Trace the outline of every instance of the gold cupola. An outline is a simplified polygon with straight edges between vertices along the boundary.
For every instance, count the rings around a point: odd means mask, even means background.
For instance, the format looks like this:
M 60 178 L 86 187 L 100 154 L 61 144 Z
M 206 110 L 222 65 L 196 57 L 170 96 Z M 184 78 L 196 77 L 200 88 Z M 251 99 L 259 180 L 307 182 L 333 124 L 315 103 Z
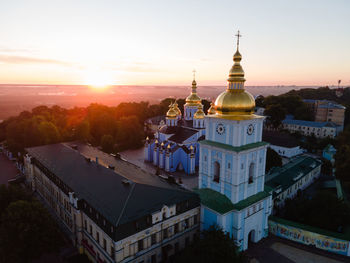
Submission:
M 208 110 L 207 114 L 210 115 L 216 114 L 215 105 L 212 101 L 211 104 L 211 105 L 209 109 Z
M 251 115 L 254 113 L 255 103 L 254 97 L 248 92 L 244 88 L 244 81 L 245 83 L 244 73 L 243 69 L 240 63 L 242 57 L 239 51 L 239 39 L 240 35 L 238 30 L 237 50 L 233 57 L 234 64 L 230 70 L 228 80 L 227 78 L 228 83 L 226 91 L 222 92 L 217 98 L 215 102 L 215 106 L 216 114 L 225 117 L 231 117 L 238 116 Z
M 197 85 L 195 79 L 195 75 L 192 82 L 192 89 L 191 93 L 186 99 L 186 105 L 191 106 L 198 106 L 196 105 L 201 104 L 201 99 L 197 94 Z M 196 72 L 194 71 L 193 71 L 194 73 Z
M 177 117 L 177 113 L 173 106 L 174 105 L 170 103 L 169 108 L 169 109 L 166 114 L 166 118 L 171 119 L 175 119 Z
M 203 110 L 203 106 L 202 104 L 198 106 L 198 110 L 196 111 L 194 115 L 194 119 L 203 119 L 205 118 L 205 114 Z
M 178 106 L 178 102 L 177 104 L 176 99 L 174 103 L 173 102 L 173 107 L 175 111 L 176 111 L 178 116 L 181 116 L 182 115 L 181 111 Z

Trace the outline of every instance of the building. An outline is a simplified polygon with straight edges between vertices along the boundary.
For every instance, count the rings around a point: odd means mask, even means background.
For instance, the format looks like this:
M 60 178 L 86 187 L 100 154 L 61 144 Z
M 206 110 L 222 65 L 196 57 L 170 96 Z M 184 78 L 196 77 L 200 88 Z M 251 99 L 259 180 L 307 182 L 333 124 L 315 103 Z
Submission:
M 305 152 L 306 151 L 299 146 L 299 141 L 294 137 L 287 133 L 276 132 L 272 131 L 264 130 L 262 140 L 266 142 L 270 143 L 269 147 L 276 151 L 280 156 L 288 158 L 292 158 L 293 157 L 301 154 Z
M 159 262 L 166 259 L 192 242 L 199 229 L 200 203 L 197 194 L 175 187 L 160 179 L 143 171 L 139 168 L 122 160 L 117 161 L 118 167 L 114 169 L 110 164 L 108 168 L 99 163 L 98 156 L 95 161 L 79 152 L 79 146 L 62 143 L 26 149 L 25 166 L 27 183 L 57 217 L 60 224 L 76 246 L 94 262 Z
M 268 217 L 271 213 L 272 205 L 271 195 L 264 187 L 266 154 L 268 143 L 262 142 L 262 132 L 264 117 L 254 114 L 255 102 L 253 96 L 244 89 L 244 72 L 240 63 L 242 57 L 237 48 L 233 58 L 234 62 L 229 74 L 227 89 L 218 96 L 213 107 L 205 118 L 205 140 L 200 141 L 199 188 L 196 192 L 201 196 L 201 229 L 207 229 L 213 224 L 217 224 L 234 238 L 235 242 L 241 250 L 247 249 L 249 241 L 257 242 L 268 235 Z
M 168 172 L 183 171 L 188 174 L 194 174 L 199 164 L 199 141 L 204 139 L 205 131 L 203 106 L 200 98 L 197 94 L 197 85 L 195 80 L 192 81 L 192 92 L 186 99 L 186 103 L 184 106 L 184 116 L 182 116 L 181 112 L 176 102 L 170 104 L 169 109 L 166 115 L 166 123 L 158 129 L 158 130 L 155 134 L 155 139 L 151 140 L 147 137 L 144 150 L 145 161 L 153 163 L 156 166 Z
M 344 126 L 344 119 L 346 107 L 343 106 L 339 104 L 326 100 L 321 100 L 305 99 L 304 101 L 308 106 L 314 113 L 316 123 L 317 122 L 332 122 L 342 127 Z
M 343 127 L 332 122 L 322 122 L 310 121 L 298 120 L 287 118 L 286 119 L 282 121 L 282 125 L 283 129 L 285 129 L 293 133 L 298 132 L 306 136 L 311 136 L 313 135 L 318 138 L 325 138 L 327 137 L 334 138 L 342 131 Z
M 303 190 L 315 181 L 314 180 L 320 176 L 322 162 L 314 158 L 307 156 L 300 156 L 293 159 L 288 163 L 281 167 L 273 167 L 270 171 L 266 176 L 266 181 L 265 185 L 272 189 L 274 207 L 279 207 L 283 206 L 286 199 L 293 199 L 297 194 L 299 190 Z

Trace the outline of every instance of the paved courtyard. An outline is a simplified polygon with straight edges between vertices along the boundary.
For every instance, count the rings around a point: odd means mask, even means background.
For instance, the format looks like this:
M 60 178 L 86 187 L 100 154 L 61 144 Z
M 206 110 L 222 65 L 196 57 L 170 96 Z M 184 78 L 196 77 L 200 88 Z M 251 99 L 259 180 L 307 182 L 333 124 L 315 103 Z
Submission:
M 315 248 L 300 244 L 273 236 L 270 235 L 269 237 L 263 240 L 256 244 L 250 244 L 249 248 L 246 252 L 247 258 L 247 262 L 252 263 L 268 263 L 272 262 L 285 263 L 334 263 L 349 262 L 349 259 L 347 257 L 331 253 Z
M 144 161 L 144 149 L 142 146 L 142 148 L 134 150 L 128 150 L 120 153 L 122 157 L 123 158 L 132 163 L 153 174 L 157 173 L 156 172 L 156 167 L 152 164 Z M 175 176 L 177 183 L 180 177 L 181 179 L 184 187 L 191 190 L 191 189 L 199 187 L 198 186 L 198 175 L 188 175 L 182 172 L 176 172 L 174 173 L 170 173 L 171 175 Z M 167 175 L 168 173 L 161 169 L 159 174 Z
M 19 173 L 15 166 L 15 163 L 9 160 L 4 153 L 0 153 L 0 184 L 6 184 L 7 186 L 7 182 L 8 180 L 13 178 Z

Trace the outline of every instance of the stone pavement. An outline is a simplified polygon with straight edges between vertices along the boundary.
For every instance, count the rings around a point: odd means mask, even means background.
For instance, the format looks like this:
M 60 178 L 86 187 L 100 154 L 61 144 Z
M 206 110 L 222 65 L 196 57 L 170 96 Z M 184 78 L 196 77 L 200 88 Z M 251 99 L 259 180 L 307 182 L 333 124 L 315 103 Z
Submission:
M 19 172 L 16 167 L 15 164 L 15 162 L 9 160 L 5 154 L 4 153 L 0 153 L 0 184 L 6 184 L 7 186 L 7 181 L 10 179 L 14 178 Z
M 151 163 L 145 162 L 144 159 L 144 149 L 142 146 L 142 148 L 134 150 L 128 150 L 120 153 L 121 157 L 130 162 L 138 166 L 144 170 L 154 174 L 156 173 L 156 167 Z M 161 169 L 160 170 L 160 174 L 162 175 L 166 175 L 170 174 L 174 176 L 177 182 L 178 182 L 179 178 L 181 178 L 184 187 L 190 190 L 198 187 L 198 174 L 192 175 L 188 175 L 183 172 L 168 173 Z

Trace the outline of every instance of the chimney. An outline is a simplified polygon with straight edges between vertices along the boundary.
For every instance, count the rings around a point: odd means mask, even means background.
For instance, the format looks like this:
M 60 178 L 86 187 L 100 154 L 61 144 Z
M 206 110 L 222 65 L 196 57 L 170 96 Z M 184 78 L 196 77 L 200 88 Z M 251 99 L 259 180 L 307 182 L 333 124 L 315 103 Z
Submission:
M 98 157 L 96 157 L 96 164 L 99 164 Z

